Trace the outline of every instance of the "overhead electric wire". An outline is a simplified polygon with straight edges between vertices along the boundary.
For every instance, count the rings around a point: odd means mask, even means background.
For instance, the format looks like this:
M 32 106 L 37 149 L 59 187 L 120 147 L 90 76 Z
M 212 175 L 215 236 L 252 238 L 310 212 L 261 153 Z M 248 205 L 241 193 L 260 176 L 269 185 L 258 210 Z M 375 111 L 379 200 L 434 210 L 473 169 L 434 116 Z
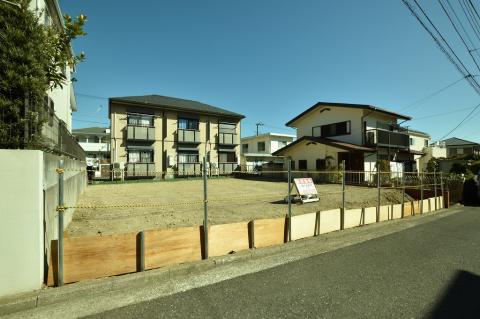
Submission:
M 440 49 L 454 65 L 460 73 L 464 76 L 475 91 L 480 95 L 480 86 L 479 84 L 468 69 L 463 62 L 458 56 L 450 45 L 445 39 L 441 33 L 429 17 L 425 11 L 419 4 L 417 0 L 413 0 L 418 8 L 439 37 L 440 37 L 441 41 L 439 39 L 420 17 L 408 0 L 402 0 L 402 1 L 422 26 L 429 34 L 433 39 Z M 440 140 L 444 138 L 452 133 L 467 121 L 469 117 L 471 117 L 480 106 L 479 104 L 473 108 L 461 122 L 441 138 Z
M 76 92 L 75 95 L 83 97 L 91 98 L 96 99 L 109 99 L 108 97 L 104 97 L 95 95 L 80 93 Z
M 471 28 L 476 36 L 476 37 L 480 42 L 480 26 L 476 20 L 474 16 L 474 14 L 470 7 L 466 1 L 458 0 L 459 3 L 466 18 L 469 23 Z M 478 49 L 474 49 L 471 51 L 475 51 L 478 55 L 479 54 Z
M 455 24 L 452 19 L 452 18 L 442 2 L 442 0 L 438 0 L 438 2 L 445 13 L 452 26 L 460 38 L 465 47 L 473 61 L 479 71 L 480 71 L 480 67 L 476 60 L 475 59 L 470 48 L 466 42 L 464 38 Z M 447 0 L 447 3 L 450 7 L 452 11 L 457 18 L 458 20 L 458 17 L 454 11 L 453 8 Z M 459 20 L 459 23 L 463 29 L 463 26 Z M 472 40 L 469 37 L 470 41 Z
M 108 125 L 111 123 L 102 122 L 92 121 L 82 120 L 76 119 L 72 119 L 72 121 L 83 122 L 88 123 L 92 123 L 101 124 Z
M 463 111 L 470 110 L 476 107 L 474 105 L 473 107 L 469 107 L 458 109 L 456 109 L 446 112 L 437 113 L 419 117 L 416 117 L 411 120 L 412 122 L 415 121 L 419 120 L 428 119 L 435 117 L 451 114 L 456 113 Z
M 461 122 L 441 138 L 439 139 L 442 140 L 448 136 L 456 130 L 464 123 L 465 123 L 472 114 L 475 113 L 476 110 L 480 108 L 480 104 L 478 104 L 478 105 L 474 107 L 474 109 L 470 112 L 468 114 Z
M 466 78 L 465 76 L 461 78 L 434 92 L 412 103 L 400 109 L 399 111 L 402 111 L 411 108 L 411 107 L 427 100 L 437 95 L 442 92 L 458 83 Z

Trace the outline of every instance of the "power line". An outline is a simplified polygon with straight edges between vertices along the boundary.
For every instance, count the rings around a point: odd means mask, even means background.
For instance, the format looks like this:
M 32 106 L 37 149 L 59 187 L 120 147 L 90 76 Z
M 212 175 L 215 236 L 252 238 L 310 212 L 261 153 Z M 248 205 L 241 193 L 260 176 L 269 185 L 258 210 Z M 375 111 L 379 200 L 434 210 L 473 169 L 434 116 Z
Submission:
M 402 111 L 412 107 L 413 106 L 425 101 L 437 95 L 442 92 L 458 83 L 466 78 L 467 77 L 463 77 L 434 92 L 412 103 L 400 109 L 400 111 Z
M 453 110 L 446 112 L 438 113 L 425 116 L 421 117 L 416 117 L 411 120 L 412 121 L 427 119 L 434 117 L 436 117 L 451 114 L 456 113 L 467 110 L 470 110 L 476 107 L 474 106 L 475 107 L 470 107 L 458 109 Z
M 480 107 L 480 104 L 478 104 L 478 105 L 474 107 L 474 109 L 470 112 L 468 114 L 461 122 L 446 134 L 441 138 L 439 139 L 442 140 L 448 136 L 456 130 L 464 123 L 465 123 L 470 116 Z
M 87 94 L 76 92 L 75 91 L 75 95 L 89 98 L 96 99 L 109 99 L 108 97 L 104 97 L 95 95 Z
M 82 120 L 76 119 L 72 119 L 72 121 L 80 122 L 91 123 L 102 124 L 106 125 L 110 125 L 110 123 L 102 122 L 92 121 Z
M 474 57 L 471 50 L 464 39 L 459 30 L 453 21 L 450 15 L 443 4 L 441 0 L 437 0 L 443 10 L 454 29 L 460 38 L 462 43 L 463 43 L 473 61 L 477 67 L 477 68 L 480 72 L 480 67 Z M 451 7 L 450 8 L 457 19 L 458 20 L 459 20 L 453 8 L 447 0 L 447 4 Z M 466 31 L 460 21 L 458 21 L 461 27 L 463 28 L 464 32 Z M 471 43 L 471 40 L 468 35 L 468 33 L 467 32 L 467 36 Z

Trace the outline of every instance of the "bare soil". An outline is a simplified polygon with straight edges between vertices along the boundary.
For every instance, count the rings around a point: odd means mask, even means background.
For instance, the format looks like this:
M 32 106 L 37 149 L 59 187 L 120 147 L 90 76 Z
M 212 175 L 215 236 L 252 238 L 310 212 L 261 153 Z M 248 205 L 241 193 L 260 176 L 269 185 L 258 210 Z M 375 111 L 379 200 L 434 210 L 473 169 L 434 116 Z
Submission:
M 203 180 L 175 180 L 173 181 L 144 182 L 90 185 L 80 197 L 77 206 L 86 205 L 90 206 L 111 205 L 139 205 L 135 207 L 77 208 L 65 234 L 71 237 L 123 233 L 151 229 L 170 228 L 203 224 Z M 219 224 L 285 216 L 289 207 L 284 201 L 288 188 L 287 183 L 283 182 L 257 181 L 232 178 L 208 180 L 208 202 L 209 222 L 213 224 Z M 292 214 L 297 215 L 342 207 L 341 185 L 331 184 L 316 185 L 320 198 L 320 202 L 292 205 Z M 346 186 L 346 208 L 356 208 L 377 206 L 377 189 L 354 186 Z M 381 205 L 401 203 L 403 193 L 399 190 L 381 189 Z M 406 194 L 404 200 L 412 200 Z M 180 204 L 186 202 L 197 202 L 193 204 Z

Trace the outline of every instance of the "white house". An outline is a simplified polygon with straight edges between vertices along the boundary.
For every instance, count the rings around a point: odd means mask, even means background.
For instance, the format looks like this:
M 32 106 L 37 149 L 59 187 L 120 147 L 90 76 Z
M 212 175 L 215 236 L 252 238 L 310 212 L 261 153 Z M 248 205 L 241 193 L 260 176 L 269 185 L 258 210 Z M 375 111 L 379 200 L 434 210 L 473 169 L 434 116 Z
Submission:
M 390 162 L 390 171 L 413 171 L 415 164 L 415 155 L 422 155 L 422 152 L 410 148 L 410 136 L 407 129 L 399 125 L 401 121 L 411 120 L 411 117 L 369 105 L 322 102 L 318 102 L 288 122 L 287 126 L 297 129 L 298 140 L 273 153 L 272 155 L 290 157 L 295 170 L 316 170 L 337 168 L 344 161 L 348 170 L 373 171 L 377 170 L 377 161 L 385 161 Z
M 72 78 L 72 72 L 74 71 L 67 63 L 62 71 L 66 78 L 66 83 L 62 87 L 56 88 L 47 92 L 48 98 L 48 106 L 60 120 L 64 122 L 68 131 L 71 132 L 72 128 L 72 112 L 77 111 L 77 107 Z M 32 0 L 29 4 L 29 9 L 37 13 L 40 17 L 40 22 L 46 25 L 61 29 L 65 28 L 62 12 L 61 11 L 57 0 Z
M 98 168 L 100 164 L 106 164 L 110 163 L 110 128 L 96 127 L 88 127 L 90 128 L 74 129 L 72 133 L 75 137 L 85 152 L 86 156 L 86 160 L 87 166 L 92 166 Z
M 431 139 L 430 135 L 424 132 L 419 131 L 408 128 L 409 138 L 410 150 L 418 152 L 420 154 L 414 154 L 415 166 L 413 167 L 413 171 L 425 171 L 429 158 L 425 155 L 429 152 L 427 150 L 429 146 L 429 142 Z
M 241 163 L 242 167 L 246 167 L 247 170 L 266 164 L 283 167 L 283 158 L 278 156 L 273 156 L 272 153 L 284 147 L 293 142 L 296 137 L 296 135 L 275 133 L 266 133 L 258 135 L 250 136 L 241 138 Z

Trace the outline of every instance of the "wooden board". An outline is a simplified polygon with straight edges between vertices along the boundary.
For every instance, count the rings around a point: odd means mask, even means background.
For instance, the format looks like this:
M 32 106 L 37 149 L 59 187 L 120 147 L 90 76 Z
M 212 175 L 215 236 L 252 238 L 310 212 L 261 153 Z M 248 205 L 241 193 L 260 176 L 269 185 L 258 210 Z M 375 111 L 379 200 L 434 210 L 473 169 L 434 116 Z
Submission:
M 363 218 L 362 209 L 348 209 L 350 210 L 345 210 L 344 223 L 344 229 L 355 227 L 357 227 L 363 225 Z
M 209 231 L 209 256 L 220 256 L 239 251 L 249 249 L 248 222 L 240 222 L 238 223 L 215 225 L 210 226 Z
M 193 261 L 202 260 L 201 233 L 201 228 L 197 226 L 195 227 L 185 227 L 172 229 L 152 230 L 145 231 L 145 268 L 148 269 L 156 268 Z
M 409 217 L 413 215 L 413 206 L 412 202 L 405 202 L 404 205 L 404 218 L 407 217 Z
M 397 219 L 401 218 L 402 214 L 402 205 L 400 204 L 394 204 L 393 207 L 392 213 L 392 217 L 393 219 Z
M 64 283 L 69 283 L 87 279 L 91 279 L 123 274 L 130 273 L 137 271 L 137 233 L 130 233 L 126 234 L 103 236 L 81 237 L 64 238 Z M 57 242 L 55 239 L 52 243 L 52 261 L 47 281 L 48 286 L 54 286 L 57 273 Z
M 364 208 L 364 224 L 369 224 L 376 223 L 376 215 L 377 207 L 366 207 L 368 208 Z
M 431 212 L 430 211 L 430 207 L 429 203 L 430 203 L 429 199 L 424 199 L 423 202 L 423 208 L 422 212 L 425 213 Z
M 320 217 L 319 226 L 320 230 L 319 233 L 322 234 L 334 231 L 340 230 L 340 209 L 332 209 L 334 210 L 321 211 L 320 213 Z
M 286 218 L 276 218 L 274 219 L 262 219 L 254 221 L 254 239 L 256 248 L 266 247 L 270 246 L 283 244 L 285 241 L 285 232 Z
M 315 235 L 315 227 L 316 213 L 312 213 L 308 214 L 301 215 L 293 216 L 291 222 L 292 233 L 291 238 L 292 240 L 296 240 L 304 238 L 311 237 Z
M 384 206 L 380 206 L 380 216 L 379 220 L 382 221 L 384 221 L 392 219 L 391 216 L 391 212 L 392 208 L 391 205 L 382 205 Z

